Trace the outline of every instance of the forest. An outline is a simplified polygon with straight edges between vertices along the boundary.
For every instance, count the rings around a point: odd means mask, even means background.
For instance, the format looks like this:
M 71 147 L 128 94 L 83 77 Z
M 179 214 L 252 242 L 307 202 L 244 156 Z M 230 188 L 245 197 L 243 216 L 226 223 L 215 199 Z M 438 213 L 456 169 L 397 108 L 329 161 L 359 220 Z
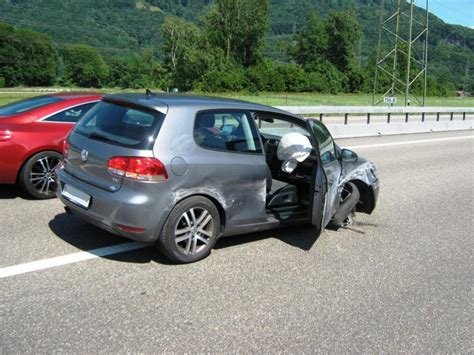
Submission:
M 0 55 L 0 87 L 57 85 L 85 87 L 142 88 L 178 89 L 184 91 L 224 92 L 231 91 L 321 92 L 325 93 L 368 92 L 372 91 L 376 53 L 378 14 L 380 4 L 378 0 L 257 0 L 196 0 L 106 1 L 80 0 L 74 1 L 0 0 Z M 452 95 L 455 89 L 473 90 L 474 80 L 469 73 L 474 61 L 474 30 L 459 26 L 447 25 L 434 16 L 430 16 L 429 61 L 429 95 L 438 96 Z

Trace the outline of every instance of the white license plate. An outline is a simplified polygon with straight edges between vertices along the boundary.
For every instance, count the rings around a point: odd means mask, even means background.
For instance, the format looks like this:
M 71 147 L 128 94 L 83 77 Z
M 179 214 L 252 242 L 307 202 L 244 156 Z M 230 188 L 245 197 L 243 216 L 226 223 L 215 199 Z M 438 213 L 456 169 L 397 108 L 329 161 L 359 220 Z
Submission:
M 62 194 L 62 195 L 75 204 L 76 204 L 82 207 L 87 208 L 89 207 L 91 196 L 73 187 L 66 184 L 63 189 Z

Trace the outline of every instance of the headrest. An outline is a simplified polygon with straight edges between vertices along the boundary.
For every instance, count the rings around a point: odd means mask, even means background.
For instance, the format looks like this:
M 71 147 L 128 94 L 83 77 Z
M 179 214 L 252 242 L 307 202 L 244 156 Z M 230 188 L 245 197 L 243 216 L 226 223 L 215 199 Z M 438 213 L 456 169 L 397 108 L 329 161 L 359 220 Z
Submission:
M 206 113 L 200 116 L 200 127 L 211 128 L 215 126 L 215 118 L 214 114 Z

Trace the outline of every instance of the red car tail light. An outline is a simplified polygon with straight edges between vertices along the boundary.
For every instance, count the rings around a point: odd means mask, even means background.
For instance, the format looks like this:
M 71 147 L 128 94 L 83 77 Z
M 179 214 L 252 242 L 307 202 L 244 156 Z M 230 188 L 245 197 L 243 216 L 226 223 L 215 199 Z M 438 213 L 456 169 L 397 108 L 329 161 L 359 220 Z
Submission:
M 167 172 L 162 162 L 156 158 L 136 157 L 112 157 L 108 163 L 108 169 L 111 174 L 132 179 L 144 181 L 165 181 L 169 178 Z
M 10 130 L 0 130 L 0 141 L 6 141 L 12 138 L 12 134 Z
M 67 140 L 66 138 L 63 142 L 62 151 L 64 156 L 67 157 L 70 145 Z

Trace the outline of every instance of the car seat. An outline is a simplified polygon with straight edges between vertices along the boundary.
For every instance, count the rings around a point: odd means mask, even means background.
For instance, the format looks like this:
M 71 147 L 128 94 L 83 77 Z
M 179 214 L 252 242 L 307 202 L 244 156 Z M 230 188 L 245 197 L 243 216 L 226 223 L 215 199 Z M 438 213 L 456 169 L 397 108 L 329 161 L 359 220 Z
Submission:
M 267 164 L 267 184 L 266 207 L 271 209 L 277 207 L 290 206 L 299 205 L 297 187 L 282 181 L 276 180 L 272 178 L 272 174 L 270 169 Z

